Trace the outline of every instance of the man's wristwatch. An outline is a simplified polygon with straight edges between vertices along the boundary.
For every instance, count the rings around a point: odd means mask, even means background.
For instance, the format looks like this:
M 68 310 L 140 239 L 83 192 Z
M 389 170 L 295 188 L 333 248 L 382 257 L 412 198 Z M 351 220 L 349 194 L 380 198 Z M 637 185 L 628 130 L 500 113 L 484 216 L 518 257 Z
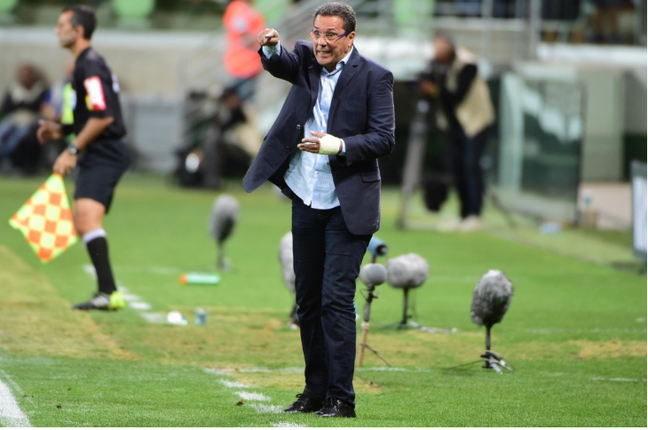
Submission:
M 74 155 L 78 155 L 79 151 L 79 148 L 74 145 L 75 144 L 70 144 L 67 149 L 70 154 Z

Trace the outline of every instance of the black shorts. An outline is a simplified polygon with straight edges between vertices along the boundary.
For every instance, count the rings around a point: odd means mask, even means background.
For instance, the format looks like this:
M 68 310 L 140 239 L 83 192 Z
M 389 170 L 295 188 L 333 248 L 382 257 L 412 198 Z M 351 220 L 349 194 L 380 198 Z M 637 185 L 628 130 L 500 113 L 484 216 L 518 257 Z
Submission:
M 126 145 L 122 140 L 104 140 L 92 142 L 80 157 L 77 163 L 79 170 L 77 178 L 74 199 L 89 198 L 102 203 L 108 213 L 112 200 L 115 188 L 120 178 L 128 168 L 130 159 Z

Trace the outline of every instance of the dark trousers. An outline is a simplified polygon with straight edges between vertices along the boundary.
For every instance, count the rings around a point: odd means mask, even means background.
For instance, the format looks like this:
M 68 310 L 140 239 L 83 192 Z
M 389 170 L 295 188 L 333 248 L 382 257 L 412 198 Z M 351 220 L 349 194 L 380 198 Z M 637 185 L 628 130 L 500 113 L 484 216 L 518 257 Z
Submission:
M 305 205 L 298 197 L 294 196 L 292 206 L 292 222 L 294 265 L 296 280 L 296 297 L 301 339 L 305 363 L 305 385 L 304 393 L 314 398 L 334 397 L 354 406 L 355 395 L 352 383 L 356 350 L 356 325 L 354 308 L 355 282 L 371 235 L 358 236 L 351 233 L 346 226 L 340 207 L 328 210 L 316 210 Z
M 489 136 L 489 127 L 473 137 L 468 137 L 461 128 L 456 127 L 450 130 L 450 142 L 449 149 L 456 189 L 459 195 L 460 201 L 460 214 L 462 219 L 472 215 L 481 216 L 483 201 L 483 196 L 485 188 L 482 168 L 480 162 L 486 148 Z

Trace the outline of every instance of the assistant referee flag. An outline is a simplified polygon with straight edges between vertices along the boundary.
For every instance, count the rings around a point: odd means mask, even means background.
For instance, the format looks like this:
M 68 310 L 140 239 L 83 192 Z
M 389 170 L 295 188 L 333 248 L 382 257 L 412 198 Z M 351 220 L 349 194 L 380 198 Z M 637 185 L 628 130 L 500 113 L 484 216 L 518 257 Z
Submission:
M 73 223 L 72 214 L 67 195 L 61 175 L 53 174 L 48 178 L 17 212 L 13 215 L 9 221 L 10 226 L 21 231 L 29 244 L 43 263 L 49 262 L 72 245 L 77 242 L 77 235 Z

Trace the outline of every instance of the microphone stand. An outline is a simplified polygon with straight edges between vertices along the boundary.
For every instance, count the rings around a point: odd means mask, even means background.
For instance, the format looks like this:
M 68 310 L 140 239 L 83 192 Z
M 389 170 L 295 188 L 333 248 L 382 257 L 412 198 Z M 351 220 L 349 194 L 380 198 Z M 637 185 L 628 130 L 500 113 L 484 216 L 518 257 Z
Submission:
M 368 349 L 374 353 L 379 358 L 389 366 L 391 366 L 386 360 L 379 355 L 377 351 L 370 347 L 366 342 L 370 325 L 369 323 L 370 317 L 371 308 L 371 304 L 374 298 L 378 298 L 378 294 L 374 294 L 375 286 L 373 285 L 367 285 L 367 289 L 368 293 L 366 297 L 366 302 L 363 316 L 361 342 L 360 344 L 361 348 L 359 354 L 358 367 L 361 367 L 363 365 L 364 355 L 365 349 Z

